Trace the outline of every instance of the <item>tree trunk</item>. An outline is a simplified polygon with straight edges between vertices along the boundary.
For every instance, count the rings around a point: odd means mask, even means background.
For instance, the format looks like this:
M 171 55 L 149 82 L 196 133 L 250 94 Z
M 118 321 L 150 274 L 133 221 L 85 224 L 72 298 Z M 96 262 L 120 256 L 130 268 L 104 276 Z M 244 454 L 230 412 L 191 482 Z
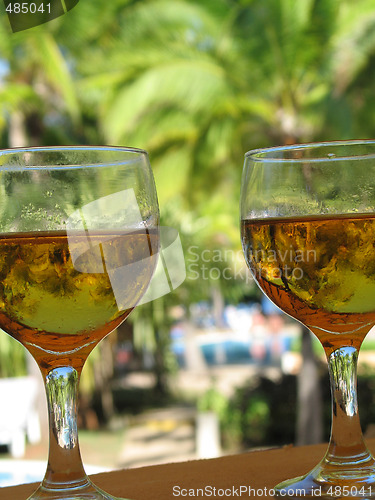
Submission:
M 100 350 L 100 363 L 96 366 L 95 373 L 96 390 L 99 391 L 100 401 L 102 408 L 104 420 L 107 422 L 114 416 L 114 404 L 110 381 L 113 377 L 114 370 L 112 348 L 109 338 L 107 338 L 102 341 L 98 347 Z
M 310 331 L 304 327 L 302 333 L 302 366 L 298 378 L 297 401 L 297 437 L 296 441 L 297 445 L 305 445 L 318 443 L 322 441 L 323 437 L 323 428 L 322 421 L 323 417 L 322 408 L 322 397 L 318 372 L 317 361 L 313 349 L 313 345 Z
M 213 306 L 213 315 L 216 328 L 222 328 L 224 325 L 223 317 L 224 307 L 224 300 L 219 284 L 211 286 L 211 291 Z
M 11 113 L 9 127 L 9 135 L 8 137 L 9 147 L 13 148 L 18 147 L 23 147 L 27 146 L 27 139 L 25 123 L 25 117 L 21 111 L 16 110 Z

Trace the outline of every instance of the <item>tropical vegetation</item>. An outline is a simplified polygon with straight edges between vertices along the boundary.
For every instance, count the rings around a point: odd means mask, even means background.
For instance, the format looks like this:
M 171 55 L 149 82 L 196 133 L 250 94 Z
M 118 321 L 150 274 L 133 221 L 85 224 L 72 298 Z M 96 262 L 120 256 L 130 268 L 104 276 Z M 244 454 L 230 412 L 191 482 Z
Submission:
M 372 0 L 253 0 L 96 0 L 82 1 L 64 16 L 42 25 L 22 32 L 12 33 L 6 15 L 0 16 L 0 147 L 31 145 L 102 143 L 140 147 L 149 151 L 158 190 L 163 225 L 178 228 L 185 250 L 194 245 L 198 254 L 205 250 L 231 250 L 232 259 L 223 258 L 219 267 L 230 269 L 230 275 L 212 274 L 197 281 L 188 272 L 186 281 L 177 291 L 153 306 L 143 306 L 148 313 L 138 315 L 139 322 L 149 318 L 148 327 L 138 325 L 134 331 L 149 331 L 149 337 L 139 340 L 155 346 L 155 335 L 167 336 L 169 306 L 182 303 L 188 312 L 191 302 L 203 299 L 240 301 L 255 290 L 238 277 L 243 261 L 239 256 L 238 205 L 244 151 L 258 147 L 299 142 L 373 137 L 375 133 L 374 67 L 375 49 L 375 12 Z

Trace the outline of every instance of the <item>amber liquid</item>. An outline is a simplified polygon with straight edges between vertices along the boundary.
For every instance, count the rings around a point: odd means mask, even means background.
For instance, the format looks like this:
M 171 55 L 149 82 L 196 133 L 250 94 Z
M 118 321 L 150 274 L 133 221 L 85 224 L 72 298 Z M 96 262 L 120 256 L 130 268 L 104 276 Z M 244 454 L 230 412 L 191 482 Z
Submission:
M 367 215 L 359 215 L 355 217 L 343 216 L 309 217 L 290 219 L 242 220 L 242 241 L 247 263 L 260 287 L 271 300 L 284 311 L 301 322 L 314 332 L 328 353 L 341 346 L 352 346 L 359 348 L 365 336 L 375 323 L 375 218 Z
M 80 233 L 52 232 L 14 233 L 3 235 L 0 239 L 0 328 L 21 342 L 30 351 L 41 367 L 50 368 L 67 365 L 78 366 L 83 363 L 89 353 L 101 339 L 115 328 L 127 317 L 147 288 L 156 264 L 156 255 L 158 251 L 158 232 L 135 231 L 131 232 L 86 234 Z

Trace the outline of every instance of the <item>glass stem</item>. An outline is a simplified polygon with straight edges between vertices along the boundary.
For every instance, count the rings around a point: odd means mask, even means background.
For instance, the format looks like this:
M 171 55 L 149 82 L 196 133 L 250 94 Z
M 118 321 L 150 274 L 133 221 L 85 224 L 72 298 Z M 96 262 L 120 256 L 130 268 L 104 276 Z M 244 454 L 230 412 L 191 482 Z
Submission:
M 358 350 L 350 346 L 344 346 L 330 353 L 327 357 L 331 383 L 332 401 L 332 426 L 330 444 L 325 459 L 325 461 L 333 465 L 352 466 L 363 466 L 365 462 L 373 461 L 372 457 L 364 444 L 359 417 L 357 397 L 357 368 Z
M 48 404 L 50 437 L 49 454 L 47 470 L 42 485 L 43 489 L 80 488 L 88 485 L 89 481 L 84 470 L 79 449 L 77 423 L 77 401 L 80 373 L 74 368 L 69 366 L 55 368 L 44 374 L 45 384 Z

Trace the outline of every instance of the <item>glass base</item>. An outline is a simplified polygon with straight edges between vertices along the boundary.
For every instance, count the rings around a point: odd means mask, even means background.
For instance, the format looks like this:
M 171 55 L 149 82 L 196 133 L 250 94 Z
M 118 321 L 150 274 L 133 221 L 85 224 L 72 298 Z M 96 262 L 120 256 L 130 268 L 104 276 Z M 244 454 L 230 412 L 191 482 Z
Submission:
M 51 487 L 47 487 L 43 482 L 39 487 L 27 500 L 131 500 L 129 499 L 115 497 L 95 486 L 88 478 L 83 485 L 81 484 L 75 487 L 71 485 L 66 485 L 66 487 L 61 488 Z
M 324 461 L 306 475 L 287 480 L 274 487 L 276 497 L 303 499 L 319 498 L 325 500 L 331 500 L 344 498 L 359 499 L 363 500 L 370 499 L 375 499 L 375 465 L 367 466 L 358 468 L 346 469 L 329 467 Z

